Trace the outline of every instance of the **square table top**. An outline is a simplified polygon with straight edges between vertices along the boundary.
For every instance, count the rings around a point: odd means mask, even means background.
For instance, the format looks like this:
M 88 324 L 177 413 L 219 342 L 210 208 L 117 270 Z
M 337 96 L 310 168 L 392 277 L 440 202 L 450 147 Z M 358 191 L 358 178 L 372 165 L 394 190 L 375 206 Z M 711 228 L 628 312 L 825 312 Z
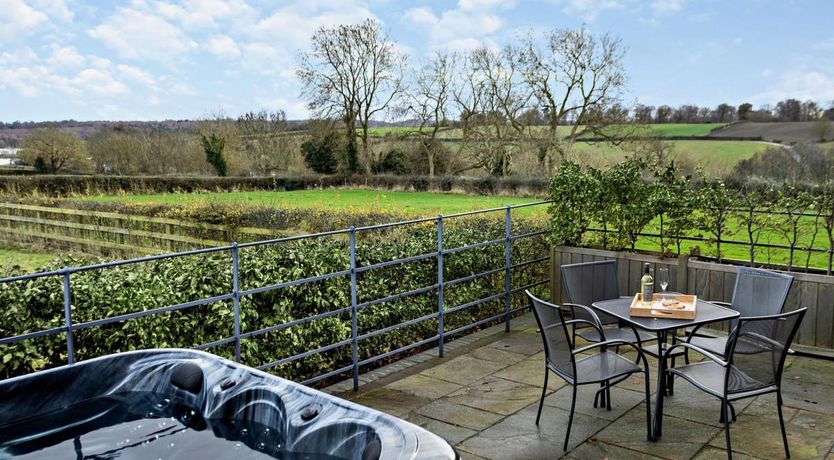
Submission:
M 620 298 L 594 302 L 591 306 L 595 309 L 615 317 L 622 321 L 645 330 L 657 332 L 661 331 L 695 326 L 708 323 L 730 320 L 739 317 L 740 312 L 698 299 L 696 306 L 696 317 L 692 319 L 673 319 L 630 316 L 630 308 L 633 298 L 628 296 Z

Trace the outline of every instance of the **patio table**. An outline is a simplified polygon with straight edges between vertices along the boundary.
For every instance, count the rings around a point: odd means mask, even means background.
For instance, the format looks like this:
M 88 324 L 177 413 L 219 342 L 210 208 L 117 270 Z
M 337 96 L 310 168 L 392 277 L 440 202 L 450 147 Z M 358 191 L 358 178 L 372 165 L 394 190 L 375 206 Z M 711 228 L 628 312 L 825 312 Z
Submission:
M 658 365 L 657 388 L 655 404 L 654 425 L 652 440 L 656 441 L 662 435 L 658 420 L 657 409 L 662 387 L 661 382 L 665 369 L 665 361 L 659 358 L 669 345 L 666 343 L 669 333 L 678 329 L 692 327 L 704 324 L 735 319 L 741 315 L 737 311 L 698 299 L 696 306 L 696 317 L 692 319 L 673 319 L 630 316 L 630 306 L 632 302 L 632 297 L 620 297 L 622 298 L 594 302 L 591 306 L 599 311 L 615 317 L 624 323 L 657 334 L 657 345 L 642 347 L 650 354 L 658 358 Z

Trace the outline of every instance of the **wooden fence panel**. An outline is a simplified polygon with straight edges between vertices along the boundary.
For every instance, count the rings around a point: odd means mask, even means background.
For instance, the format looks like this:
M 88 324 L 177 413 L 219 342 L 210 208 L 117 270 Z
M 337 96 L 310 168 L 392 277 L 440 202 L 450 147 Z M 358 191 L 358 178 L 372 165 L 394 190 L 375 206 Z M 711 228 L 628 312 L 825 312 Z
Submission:
M 560 277 L 557 262 L 565 263 L 582 260 L 582 256 L 590 256 L 590 260 L 616 259 L 618 267 L 618 283 L 620 291 L 623 295 L 633 294 L 639 287 L 643 264 L 647 262 L 653 265 L 656 274 L 658 268 L 664 266 L 669 267 L 670 277 L 670 290 L 694 294 L 705 300 L 718 300 L 728 302 L 732 300 L 738 266 L 728 265 L 691 259 L 685 256 L 675 259 L 663 259 L 651 255 L 566 247 L 554 247 L 552 276 Z M 790 311 L 807 306 L 808 311 L 795 341 L 796 345 L 830 349 L 834 348 L 834 276 L 791 272 L 795 279 L 786 299 L 785 310 Z M 551 280 L 552 289 L 561 289 L 561 280 Z M 561 293 L 554 298 L 561 299 Z M 719 324 L 711 327 L 720 328 Z

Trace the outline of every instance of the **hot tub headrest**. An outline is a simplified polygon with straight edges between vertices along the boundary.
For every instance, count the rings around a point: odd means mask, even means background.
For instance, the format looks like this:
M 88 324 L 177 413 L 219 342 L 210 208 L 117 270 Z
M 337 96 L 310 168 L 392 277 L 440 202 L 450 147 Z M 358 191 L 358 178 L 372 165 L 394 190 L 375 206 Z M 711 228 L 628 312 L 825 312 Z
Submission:
M 204 375 L 201 367 L 196 364 L 188 362 L 183 362 L 178 364 L 172 369 L 171 378 L 171 384 L 176 387 L 194 394 L 199 394 L 203 388 L 204 382 Z

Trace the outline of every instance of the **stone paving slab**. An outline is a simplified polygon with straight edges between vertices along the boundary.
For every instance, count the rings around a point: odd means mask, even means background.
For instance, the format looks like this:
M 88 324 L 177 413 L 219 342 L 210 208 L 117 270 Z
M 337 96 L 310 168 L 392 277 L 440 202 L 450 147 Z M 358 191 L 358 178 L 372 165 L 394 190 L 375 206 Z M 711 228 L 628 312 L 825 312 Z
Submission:
M 445 358 L 438 358 L 436 349 L 422 352 L 393 366 L 386 366 L 363 375 L 363 383 L 358 392 L 349 391 L 351 382 L 342 382 L 330 388 L 341 396 L 409 420 L 438 434 L 454 444 L 464 459 L 637 459 L 726 459 L 723 426 L 719 422 L 719 403 L 681 378 L 676 381 L 675 394 L 664 401 L 664 434 L 658 443 L 647 442 L 643 375 L 633 375 L 612 388 L 612 411 L 592 407 L 596 385 L 580 386 L 568 452 L 562 450 L 569 409 L 571 387 L 551 373 L 540 426 L 534 424 L 544 376 L 544 357 L 541 340 L 529 315 L 513 320 L 512 332 L 504 333 L 502 324 L 461 338 L 447 345 Z M 792 356 L 783 379 L 784 411 L 792 454 L 795 459 L 816 458 L 834 460 L 834 362 Z M 774 394 L 735 402 L 738 420 L 730 426 L 736 460 L 784 458 Z M 656 385 L 656 360 L 649 357 L 652 404 Z
M 462 405 L 444 399 L 440 399 L 430 403 L 423 407 L 419 408 L 416 412 L 421 415 L 451 424 L 465 427 L 476 430 L 483 430 L 504 418 L 501 415 Z
M 481 360 L 468 355 L 463 355 L 445 362 L 422 372 L 420 374 L 430 377 L 461 385 L 466 385 L 481 379 L 508 366 L 509 364 L 500 363 L 489 361 Z
M 511 415 L 541 398 L 541 388 L 502 379 L 493 375 L 472 383 L 449 395 L 446 399 L 453 402 L 503 415 Z

